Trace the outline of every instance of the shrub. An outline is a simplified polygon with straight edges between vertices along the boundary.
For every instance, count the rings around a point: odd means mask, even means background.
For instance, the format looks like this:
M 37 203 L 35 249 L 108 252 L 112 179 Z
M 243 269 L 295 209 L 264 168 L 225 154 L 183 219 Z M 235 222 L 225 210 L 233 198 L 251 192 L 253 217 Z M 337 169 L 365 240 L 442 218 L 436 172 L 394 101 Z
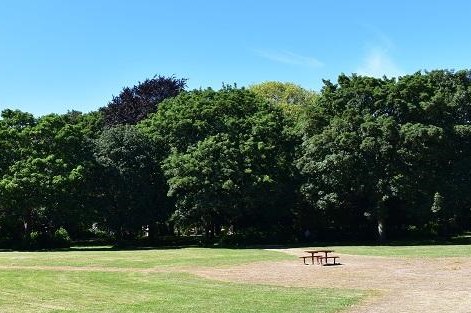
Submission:
M 66 229 L 61 227 L 53 233 L 46 231 L 32 231 L 26 239 L 22 245 L 22 249 L 30 249 L 34 250 L 41 249 L 66 248 L 70 247 L 71 239 Z
M 53 246 L 63 248 L 70 247 L 71 239 L 66 229 L 62 227 L 61 227 L 54 232 L 53 242 Z
M 27 244 L 29 247 L 30 248 L 35 249 L 39 248 L 42 244 L 42 237 L 43 237 L 40 232 L 36 231 L 32 231 L 29 235 L 29 236 Z

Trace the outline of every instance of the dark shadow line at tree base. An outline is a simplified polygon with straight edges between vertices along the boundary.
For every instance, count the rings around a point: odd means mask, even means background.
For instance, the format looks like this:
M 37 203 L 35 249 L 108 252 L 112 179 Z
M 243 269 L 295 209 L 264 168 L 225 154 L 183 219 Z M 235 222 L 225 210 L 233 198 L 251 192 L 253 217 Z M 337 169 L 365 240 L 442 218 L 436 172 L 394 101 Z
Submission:
M 260 243 L 246 243 L 229 244 L 217 242 L 206 242 L 196 240 L 202 238 L 188 237 L 180 237 L 174 242 L 153 242 L 137 240 L 115 243 L 103 241 L 84 241 L 72 242 L 71 247 L 65 248 L 59 248 L 35 249 L 19 247 L 7 248 L 0 248 L 0 252 L 24 251 L 47 252 L 61 252 L 120 251 L 166 250 L 192 248 L 225 249 L 243 250 L 250 249 L 280 249 L 299 248 L 311 246 L 320 247 L 341 246 L 368 246 L 372 247 L 379 246 L 424 246 L 439 245 L 443 246 L 462 245 L 471 245 L 471 238 L 470 234 L 466 233 L 461 236 L 446 238 L 410 239 L 395 240 L 380 242 L 374 240 L 344 241 L 335 240 L 329 241 L 324 240 L 320 241 L 286 242 Z

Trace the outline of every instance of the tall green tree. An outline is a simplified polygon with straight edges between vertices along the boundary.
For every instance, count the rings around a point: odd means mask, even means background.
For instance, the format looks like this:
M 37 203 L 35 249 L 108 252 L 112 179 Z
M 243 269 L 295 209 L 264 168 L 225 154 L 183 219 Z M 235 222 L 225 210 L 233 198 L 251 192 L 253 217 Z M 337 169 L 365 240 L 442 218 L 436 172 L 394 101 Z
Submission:
M 81 127 L 76 124 L 70 124 L 64 116 L 52 114 L 36 119 L 30 115 L 21 112 L 5 111 L 1 123 L 2 133 L 8 133 L 10 137 L 9 159 L 3 167 L 0 185 L 4 214 L 10 221 L 10 226 L 11 235 L 17 239 L 26 236 L 32 231 L 44 231 L 53 230 L 61 226 L 70 226 L 85 215 L 84 208 L 79 191 L 84 189 L 86 170 L 91 159 L 91 151 Z
M 250 90 L 276 108 L 281 110 L 284 118 L 284 134 L 287 139 L 284 145 L 290 159 L 291 166 L 286 168 L 285 174 L 285 179 L 289 179 L 290 183 L 286 184 L 290 189 L 285 189 L 286 206 L 291 208 L 292 212 L 296 217 L 294 228 L 307 230 L 312 228 L 308 221 L 311 219 L 306 216 L 305 204 L 302 199 L 299 192 L 301 181 L 301 176 L 295 165 L 294 160 L 300 152 L 300 148 L 307 120 L 307 113 L 317 107 L 316 103 L 319 97 L 318 94 L 313 91 L 305 89 L 295 84 L 287 82 L 268 81 L 250 86 Z
M 158 157 L 156 148 L 152 141 L 134 126 L 128 125 L 122 125 L 104 130 L 95 142 L 95 157 L 101 169 L 97 178 L 100 185 L 97 192 L 97 196 L 100 201 L 100 212 L 102 225 L 114 233 L 117 240 L 135 238 L 144 227 L 162 219 L 164 215 L 165 203 L 165 193 L 159 164 L 157 163 Z
M 176 209 L 175 218 L 185 226 L 196 226 L 217 231 L 220 225 L 233 226 L 240 229 L 250 225 L 269 228 L 289 220 L 289 208 L 283 205 L 283 191 L 287 182 L 286 176 L 287 168 L 290 164 L 286 149 L 286 140 L 283 134 L 284 121 L 282 112 L 248 90 L 226 86 L 219 91 L 208 89 L 184 93 L 172 99 L 164 101 L 155 115 L 141 125 L 165 149 L 168 156 L 163 162 L 169 188 L 169 194 L 176 200 Z
M 305 179 L 302 189 L 305 199 L 327 219 L 324 225 L 333 225 L 344 231 L 352 225 L 360 232 L 359 226 L 369 224 L 372 230 L 372 221 L 376 221 L 379 238 L 384 238 L 385 229 L 401 233 L 411 226 L 423 229 L 431 218 L 430 209 L 436 192 L 443 194 L 445 199 L 449 199 L 448 193 L 454 194 L 462 209 L 444 210 L 451 220 L 456 220 L 457 216 L 467 216 L 468 201 L 463 193 L 454 193 L 456 189 L 466 188 L 470 185 L 456 169 L 466 164 L 463 148 L 456 145 L 457 141 L 466 141 L 469 121 L 464 118 L 468 109 L 470 75 L 466 72 L 435 71 L 428 73 L 418 73 L 395 79 L 380 79 L 358 76 L 340 76 L 336 85 L 326 81 L 317 106 L 311 110 L 305 130 L 306 135 L 302 148 L 303 152 L 297 163 Z M 456 175 L 462 178 L 458 183 Z

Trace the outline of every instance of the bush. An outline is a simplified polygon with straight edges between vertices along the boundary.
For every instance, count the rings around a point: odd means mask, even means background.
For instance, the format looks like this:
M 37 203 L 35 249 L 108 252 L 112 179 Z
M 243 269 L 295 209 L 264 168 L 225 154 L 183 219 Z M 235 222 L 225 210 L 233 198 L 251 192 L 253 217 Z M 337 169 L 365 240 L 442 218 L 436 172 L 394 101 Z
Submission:
M 21 248 L 27 249 L 31 249 L 35 250 L 40 249 L 66 248 L 70 247 L 71 239 L 66 229 L 65 230 L 62 226 L 53 233 L 46 231 L 32 231 L 26 239 Z
M 43 243 L 43 237 L 41 233 L 37 231 L 32 231 L 29 235 L 27 246 L 32 249 L 38 249 Z
M 70 247 L 71 241 L 71 239 L 67 230 L 62 227 L 61 227 L 54 232 L 53 243 L 54 247 L 63 248 Z

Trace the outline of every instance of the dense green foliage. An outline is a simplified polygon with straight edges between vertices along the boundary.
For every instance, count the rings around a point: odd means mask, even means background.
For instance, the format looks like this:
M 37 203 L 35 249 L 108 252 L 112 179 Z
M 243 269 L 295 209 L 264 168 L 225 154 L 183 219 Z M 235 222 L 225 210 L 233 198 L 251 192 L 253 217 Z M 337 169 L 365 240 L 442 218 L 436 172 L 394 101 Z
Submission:
M 273 225 L 281 225 L 289 220 L 289 207 L 283 206 L 287 181 L 287 167 L 289 167 L 289 154 L 283 132 L 284 123 L 281 111 L 258 98 L 248 90 L 226 87 L 217 92 L 210 89 L 202 91 L 195 91 L 164 102 L 157 113 L 146 121 L 142 127 L 167 151 L 167 157 L 163 160 L 162 165 L 169 186 L 168 195 L 175 199 L 175 210 L 172 217 L 179 227 L 204 227 L 208 236 L 219 232 L 222 226 L 237 229 L 251 227 L 262 229 L 271 229 Z
M 0 124 L 2 152 L 2 161 L 0 187 L 1 202 L 0 207 L 0 230 L 2 239 L 9 239 L 18 240 L 29 237 L 32 232 L 39 232 L 40 236 L 48 234 L 52 236 L 61 225 L 74 232 L 89 220 L 88 208 L 83 201 L 90 196 L 91 182 L 88 177 L 93 159 L 91 152 L 90 136 L 93 132 L 88 129 L 96 126 L 95 122 L 90 122 L 93 118 L 80 116 L 73 112 L 62 116 L 56 115 L 49 115 L 36 119 L 29 114 L 16 111 L 4 110 Z
M 135 126 L 123 125 L 105 129 L 95 141 L 95 158 L 99 166 L 97 191 L 97 197 L 100 201 L 101 225 L 115 234 L 118 239 L 129 237 L 135 237 L 141 231 L 143 226 L 149 224 L 149 222 L 157 220 L 165 209 L 165 202 L 161 171 L 157 162 L 158 158 L 155 146 L 149 138 L 137 130 Z
M 326 81 L 319 95 L 290 83 L 268 82 L 252 86 L 248 89 L 225 86 L 220 90 L 183 91 L 185 80 L 159 77 L 124 90 L 108 107 L 89 114 L 73 113 L 35 117 L 25 112 L 3 110 L 0 121 L 0 239 L 5 245 L 15 243 L 33 247 L 39 242 L 53 245 L 65 238 L 79 239 L 98 236 L 120 240 L 144 237 L 155 240 L 164 235 L 182 234 L 206 234 L 206 239 L 222 238 L 227 241 L 320 239 L 335 236 L 342 238 L 396 238 L 413 234 L 432 235 L 449 235 L 469 229 L 471 222 L 471 72 L 434 71 L 425 73 L 420 72 L 395 79 L 340 75 L 337 83 Z
M 376 224 L 380 238 L 384 238 L 386 230 L 396 235 L 412 228 L 428 229 L 437 232 L 450 232 L 469 227 L 470 219 L 469 177 L 470 159 L 468 142 L 471 128 L 469 117 L 471 89 L 470 72 L 457 72 L 437 71 L 425 74 L 419 73 L 397 79 L 378 79 L 356 76 L 340 76 L 338 86 L 327 82 L 318 103 L 310 113 L 301 155 L 297 163 L 305 179 L 301 190 L 325 224 L 345 233 L 367 233 Z M 437 192 L 440 197 L 440 210 L 434 202 Z

